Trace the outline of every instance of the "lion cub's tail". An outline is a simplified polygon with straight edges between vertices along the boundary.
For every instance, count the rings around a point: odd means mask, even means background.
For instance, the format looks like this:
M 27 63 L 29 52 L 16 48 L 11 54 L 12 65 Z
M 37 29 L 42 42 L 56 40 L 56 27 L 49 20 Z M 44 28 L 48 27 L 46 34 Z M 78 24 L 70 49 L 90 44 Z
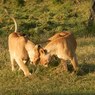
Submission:
M 7 9 L 4 8 L 4 9 L 6 13 L 13 21 L 15 25 L 15 31 L 13 32 L 17 32 L 17 23 L 14 17 L 9 14 L 7 10 Z

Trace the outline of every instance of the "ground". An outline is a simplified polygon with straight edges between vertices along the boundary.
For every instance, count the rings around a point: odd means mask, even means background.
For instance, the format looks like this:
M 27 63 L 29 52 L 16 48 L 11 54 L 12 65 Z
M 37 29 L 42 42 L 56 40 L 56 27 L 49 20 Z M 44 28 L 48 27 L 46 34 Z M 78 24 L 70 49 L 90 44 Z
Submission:
M 30 78 L 25 78 L 22 71 L 18 71 L 18 70 L 14 72 L 11 71 L 11 66 L 9 58 L 9 54 L 7 46 L 3 41 L 2 39 L 0 42 L 1 43 L 0 50 L 0 95 L 94 95 L 95 93 L 95 53 L 95 39 L 94 37 L 90 38 L 77 38 L 77 41 L 78 45 L 77 50 L 78 60 L 79 66 L 83 71 L 81 75 L 72 75 L 72 72 L 63 72 L 62 68 L 59 65 L 55 67 L 53 62 L 48 68 L 45 68 L 41 66 L 34 67 L 30 65 L 28 66 L 30 70 L 32 73 L 32 77 Z M 69 66 L 69 70 L 71 70 L 72 66 L 70 64 Z M 53 67 L 52 65 L 53 63 Z M 34 73 L 33 71 L 34 69 Z

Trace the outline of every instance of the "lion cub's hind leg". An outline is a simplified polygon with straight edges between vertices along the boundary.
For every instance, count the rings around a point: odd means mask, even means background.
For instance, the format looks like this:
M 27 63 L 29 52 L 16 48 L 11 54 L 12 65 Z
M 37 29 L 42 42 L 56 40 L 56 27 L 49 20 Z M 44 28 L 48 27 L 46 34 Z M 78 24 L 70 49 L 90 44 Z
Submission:
M 74 71 L 78 71 L 79 67 L 78 66 L 77 56 L 76 55 L 72 57 L 74 58 L 71 59 L 71 64 L 73 65 Z
M 65 60 L 61 59 L 61 64 L 65 72 L 66 71 L 67 73 L 68 69 L 67 62 Z

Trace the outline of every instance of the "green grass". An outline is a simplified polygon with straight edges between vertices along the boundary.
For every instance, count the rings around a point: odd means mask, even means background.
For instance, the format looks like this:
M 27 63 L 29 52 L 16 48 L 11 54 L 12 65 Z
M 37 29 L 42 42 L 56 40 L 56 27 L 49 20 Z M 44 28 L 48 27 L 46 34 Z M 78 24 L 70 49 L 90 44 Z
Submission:
M 94 55 L 95 49 L 95 38 L 90 38 L 90 37 L 88 38 L 77 38 L 78 45 L 77 52 L 78 58 L 78 62 L 80 67 L 83 71 L 83 74 L 81 75 L 72 75 L 72 73 L 70 72 L 64 72 L 61 66 L 60 68 L 60 65 L 56 66 L 54 66 L 51 65 L 47 68 L 41 67 L 43 66 L 38 66 L 34 68 L 34 67 L 30 65 L 28 66 L 31 72 L 34 69 L 35 72 L 32 72 L 32 79 L 26 78 L 24 76 L 22 71 L 18 71 L 18 70 L 14 72 L 11 71 L 11 65 L 10 63 L 8 50 L 6 44 L 6 43 L 4 40 L 0 41 L 1 43 L 2 41 L 0 48 L 0 95 L 94 95 L 95 93 L 95 53 Z M 69 69 L 73 68 L 71 67 L 73 66 L 69 65 Z
M 79 0 L 82 2 L 78 3 L 73 2 L 76 0 L 25 0 L 27 1 L 24 6 L 21 3 L 20 5 L 14 0 L 6 0 L 6 4 L 1 4 L 1 1 L 0 4 L 0 95 L 95 95 L 95 38 L 93 37 L 83 38 L 88 34 L 89 34 L 93 36 L 95 29 L 94 27 L 95 25 L 87 27 L 88 20 L 89 18 L 91 5 L 91 1 L 89 0 Z M 5 13 L 3 9 L 3 7 L 7 7 L 9 13 L 15 17 L 18 24 L 18 27 L 20 31 L 26 34 L 30 34 L 30 38 L 33 42 L 38 43 L 45 40 L 49 37 L 57 32 L 64 31 L 62 30 L 67 30 L 72 31 L 75 35 L 79 37 L 78 39 L 77 37 L 78 46 L 77 50 L 78 60 L 79 65 L 83 72 L 81 75 L 72 75 L 71 71 L 73 66 L 69 65 L 69 68 L 70 72 L 63 72 L 63 70 L 61 66 L 57 64 L 57 59 L 53 62 L 51 62 L 51 65 L 47 68 L 45 68 L 41 66 L 34 67 L 30 65 L 28 67 L 29 69 L 32 73 L 32 79 L 26 78 L 24 76 L 23 72 L 18 70 L 14 72 L 11 71 L 10 57 L 9 55 L 7 42 L 7 38 L 10 33 L 14 31 L 14 26 L 13 22 Z

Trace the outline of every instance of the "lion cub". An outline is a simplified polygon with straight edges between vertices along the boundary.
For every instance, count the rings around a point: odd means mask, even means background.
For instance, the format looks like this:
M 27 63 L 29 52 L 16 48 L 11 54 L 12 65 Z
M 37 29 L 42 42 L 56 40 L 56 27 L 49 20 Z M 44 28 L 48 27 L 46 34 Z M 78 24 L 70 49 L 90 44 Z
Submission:
M 39 58 L 40 54 L 39 53 L 39 48 L 40 50 L 39 45 L 36 45 L 27 38 L 21 35 L 19 35 L 21 34 L 17 32 L 17 24 L 14 18 L 10 16 L 13 21 L 14 21 L 15 27 L 15 31 L 9 35 L 8 40 L 8 44 L 10 56 L 11 63 L 12 69 L 13 72 L 15 69 L 15 67 L 14 66 L 16 62 L 20 68 L 24 73 L 25 77 L 26 76 L 32 75 L 31 74 L 28 69 L 26 65 L 25 64 L 29 58 L 31 62 L 31 63 L 35 64 Z

